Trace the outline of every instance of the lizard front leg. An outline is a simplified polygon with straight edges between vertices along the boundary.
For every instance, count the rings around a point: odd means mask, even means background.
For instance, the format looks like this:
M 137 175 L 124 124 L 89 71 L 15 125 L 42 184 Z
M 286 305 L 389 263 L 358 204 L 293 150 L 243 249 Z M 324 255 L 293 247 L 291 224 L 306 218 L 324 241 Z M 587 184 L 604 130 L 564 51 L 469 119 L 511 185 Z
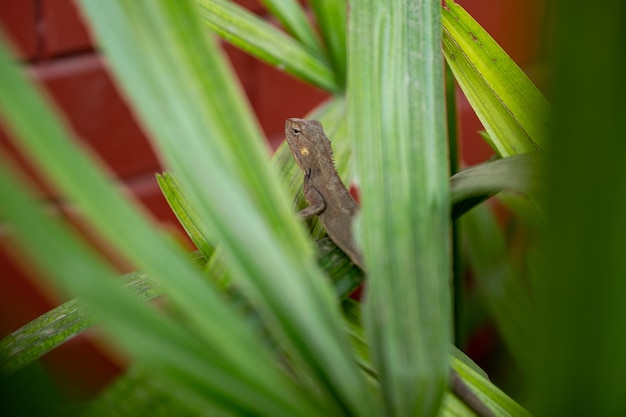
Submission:
M 310 187 L 304 189 L 304 197 L 308 204 L 308 206 L 301 210 L 298 214 L 300 218 L 304 219 L 308 219 L 316 215 L 320 214 L 325 210 L 326 206 L 325 201 L 322 195 L 314 187 Z
M 316 188 L 311 185 L 309 181 L 311 173 L 310 170 L 306 169 L 305 174 L 303 192 L 304 197 L 308 204 L 308 206 L 301 210 L 298 214 L 300 218 L 304 219 L 308 219 L 316 215 L 320 214 L 324 211 L 326 207 L 326 203 L 323 196 Z

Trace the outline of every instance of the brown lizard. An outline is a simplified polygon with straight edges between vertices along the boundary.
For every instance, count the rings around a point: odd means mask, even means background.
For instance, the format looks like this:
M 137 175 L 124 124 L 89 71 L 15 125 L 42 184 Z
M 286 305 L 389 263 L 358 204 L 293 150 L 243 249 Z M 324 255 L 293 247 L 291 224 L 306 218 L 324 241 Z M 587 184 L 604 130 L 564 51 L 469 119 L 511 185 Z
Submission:
M 358 267 L 365 271 L 361 253 L 354 243 L 353 238 L 352 226 L 354 217 L 359 211 L 359 206 L 341 180 L 335 168 L 330 140 L 326 136 L 320 121 L 291 118 L 286 120 L 285 127 L 285 135 L 292 154 L 297 164 L 304 173 L 303 193 L 308 206 L 298 213 L 301 218 L 308 219 L 317 215 L 328 235 L 348 256 Z M 455 370 L 451 369 L 450 376 L 450 384 L 452 391 L 481 417 L 495 417 L 494 413 L 484 404 L 461 378 Z
M 303 193 L 308 206 L 299 212 L 299 216 L 304 219 L 309 219 L 317 214 L 328 235 L 348 256 L 360 269 L 365 270 L 360 252 L 353 243 L 352 223 L 354 216 L 359 212 L 359 205 L 350 194 L 341 180 L 335 168 L 330 141 L 324 133 L 322 125 L 318 121 L 291 118 L 287 120 L 285 126 L 285 132 L 287 141 L 295 161 L 304 173 L 304 180 Z

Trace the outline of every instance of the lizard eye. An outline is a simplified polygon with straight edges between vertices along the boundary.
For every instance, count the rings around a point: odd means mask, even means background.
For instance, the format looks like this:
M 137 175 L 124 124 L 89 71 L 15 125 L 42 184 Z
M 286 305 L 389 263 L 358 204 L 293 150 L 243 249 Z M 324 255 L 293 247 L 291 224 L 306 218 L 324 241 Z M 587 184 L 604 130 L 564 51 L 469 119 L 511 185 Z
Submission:
M 296 128 L 292 128 L 292 132 L 295 134 L 297 134 L 301 133 L 301 130 Z

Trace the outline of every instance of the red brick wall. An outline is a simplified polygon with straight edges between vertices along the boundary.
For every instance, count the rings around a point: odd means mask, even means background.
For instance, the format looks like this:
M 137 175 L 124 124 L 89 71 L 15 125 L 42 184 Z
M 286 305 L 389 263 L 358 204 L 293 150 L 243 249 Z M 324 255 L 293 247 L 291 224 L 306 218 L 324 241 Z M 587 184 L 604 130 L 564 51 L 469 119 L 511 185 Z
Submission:
M 129 188 L 165 226 L 178 231 L 176 222 L 159 191 L 153 175 L 162 169 L 136 122 L 116 88 L 73 0 L 0 0 L 0 26 L 14 43 L 18 57 L 32 76 L 43 85 L 80 138 L 94 150 L 118 177 L 121 184 Z M 304 115 L 328 95 L 324 92 L 308 86 L 229 46 L 224 46 L 272 148 L 282 141 L 282 123 L 287 117 Z M 496 39 L 521 66 L 532 66 L 539 55 L 542 0 L 504 0 L 496 2 L 460 1 Z M 59 300 L 55 295 L 29 278 L 28 267 L 0 250 L 0 275 L 1 279 L 0 306 L 0 338 L 53 307 Z M 53 372 L 73 380 L 81 380 L 82 394 L 92 391 L 113 375 L 116 367 L 91 344 L 85 343 L 84 338 L 77 338 L 48 356 L 45 361 Z M 459 106 L 465 159 L 472 164 L 490 156 L 490 150 L 475 133 L 481 126 L 460 94 Z M 257 0 L 239 0 L 238 2 L 260 16 L 266 12 Z M 63 214 L 78 222 L 74 214 L 57 203 L 52 192 L 44 188 L 44 195 L 50 196 L 50 204 L 59 208 Z M 0 128 L 0 146 L 9 147 L 5 134 Z M 0 228 L 0 244 L 8 247 L 6 233 Z M 101 379 L 83 378 L 85 373 L 102 375 Z M 128 268 L 119 260 L 120 270 Z M 71 392 L 78 384 L 69 384 Z M 89 364 L 89 370 L 85 372 L 85 364 Z

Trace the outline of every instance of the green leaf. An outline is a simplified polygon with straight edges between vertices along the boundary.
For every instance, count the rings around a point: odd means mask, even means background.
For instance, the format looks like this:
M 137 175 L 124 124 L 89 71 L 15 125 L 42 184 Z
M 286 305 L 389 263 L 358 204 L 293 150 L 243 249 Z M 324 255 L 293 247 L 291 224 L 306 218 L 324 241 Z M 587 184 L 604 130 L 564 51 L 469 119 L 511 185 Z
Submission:
M 29 367 L 22 372 L 8 376 L 0 376 L 0 388 L 2 403 L 2 414 L 6 416 L 35 416 L 58 417 L 72 417 L 76 415 L 73 408 L 68 407 L 69 402 L 61 392 L 58 386 L 46 370 L 43 365 L 37 363 Z
M 75 298 L 38 317 L 0 340 L 0 375 L 8 375 L 32 363 L 45 354 L 99 322 L 84 304 Z M 318 263 L 332 281 L 337 298 L 344 301 L 363 281 L 364 275 L 330 239 L 325 238 L 316 242 L 316 248 Z M 144 274 L 133 272 L 119 278 L 125 286 L 145 302 L 160 296 L 163 292 L 156 282 Z M 225 294 L 233 305 L 244 305 L 243 312 L 255 327 L 258 322 L 258 313 L 251 309 L 240 293 L 228 287 Z M 207 277 L 219 285 L 221 277 L 215 266 L 206 270 Z M 196 252 L 193 257 L 193 261 L 203 265 L 207 260 Z
M 206 259 L 210 259 L 215 251 L 215 249 L 211 243 L 211 231 L 201 219 L 196 212 L 194 208 L 185 197 L 180 185 L 174 176 L 170 172 L 165 172 L 161 175 L 157 174 L 156 178 L 162 193 L 180 223 L 193 243 Z
M 626 373 L 626 335 L 623 331 L 626 324 L 626 258 L 623 253 L 626 246 L 626 174 L 623 167 L 626 144 L 623 133 L 626 89 L 626 50 L 623 44 L 626 25 L 626 2 L 611 0 L 600 5 L 586 2 L 558 2 L 549 18 L 554 24 L 555 39 L 550 54 L 555 59 L 551 88 L 554 107 L 554 117 L 549 146 L 546 152 L 546 190 L 541 201 L 546 216 L 533 262 L 534 273 L 530 282 L 536 314 L 529 321 L 536 343 L 534 372 L 529 379 L 533 407 L 538 415 L 563 416 L 579 415 L 596 416 L 626 416 L 626 400 L 621 389 Z
M 528 294 L 524 287 L 524 282 L 520 272 L 514 265 L 507 251 L 504 235 L 488 207 L 479 206 L 465 214 L 460 220 L 463 236 L 468 252 L 468 262 L 474 274 L 478 291 L 487 304 L 494 320 L 507 347 L 522 370 L 530 370 L 534 365 L 532 359 L 532 350 L 527 347 L 533 331 L 527 324 L 528 320 L 533 314 L 533 308 Z
M 452 176 L 450 180 L 451 189 L 452 218 L 456 219 L 479 203 L 502 190 L 518 193 L 529 193 L 532 185 L 539 184 L 543 176 L 538 172 L 540 168 L 539 156 L 528 154 L 499 159 L 465 169 Z
M 347 70 L 347 41 L 346 37 L 347 29 L 347 0 L 318 0 L 309 3 L 315 14 L 319 29 L 329 55 L 329 60 L 334 71 L 338 83 L 344 90 Z
M 4 338 L 0 342 L 0 375 L 10 374 L 32 362 L 51 350 L 95 324 L 97 320 L 86 308 L 83 302 L 73 299 L 47 312 Z M 145 274 L 135 273 L 130 273 L 120 277 L 125 286 L 138 296 L 142 300 L 149 300 L 163 293 L 153 280 L 149 279 Z
M 550 108 L 546 100 L 523 72 L 477 22 L 460 6 L 448 0 L 442 10 L 443 32 L 443 50 L 447 61 L 455 77 L 493 142 L 500 156 L 510 156 L 523 153 L 535 152 L 543 148 L 549 124 Z
M 185 416 L 212 417 L 216 415 L 215 410 L 208 409 L 200 410 L 194 409 L 184 397 L 177 396 L 174 387 L 156 378 L 158 375 L 145 364 L 136 363 L 127 369 L 124 374 L 108 387 L 94 400 L 84 405 L 80 415 L 87 417 L 106 417 L 110 416 L 123 417 L 148 416 L 155 417 Z
M 294 76 L 323 89 L 336 93 L 341 92 L 341 87 L 335 75 L 323 56 L 314 51 L 290 37 L 263 20 L 239 6 L 224 0 L 196 0 L 200 14 L 205 24 L 220 37 L 256 57 Z
M 530 417 L 530 414 L 512 399 L 490 382 L 485 373 L 468 357 L 455 347 L 451 345 L 451 362 L 452 366 L 476 395 L 496 413 L 501 416 Z M 361 324 L 360 307 L 358 302 L 348 298 L 342 304 L 346 321 L 359 359 L 359 363 L 364 372 L 371 376 L 373 383 L 378 386 L 377 372 L 372 368 L 363 329 Z M 439 416 L 450 416 L 474 415 L 466 404 L 456 397 L 449 386 L 448 386 Z
M 331 287 L 314 264 L 313 248 L 269 164 L 264 142 L 214 40 L 203 35 L 195 3 L 188 1 L 137 1 L 133 2 L 84 0 L 82 4 L 109 59 L 116 76 L 154 139 L 154 143 L 168 168 L 176 175 L 197 211 L 215 236 L 231 272 L 234 285 L 242 291 L 259 313 L 272 335 L 280 345 L 298 377 L 315 385 L 317 394 L 328 409 L 348 409 L 359 416 L 377 413 L 374 401 L 354 361 Z M 214 317 L 206 316 L 205 320 L 215 321 Z
M 309 48 L 311 52 L 318 56 L 324 56 L 324 51 L 301 5 L 296 0 L 260 0 L 265 6 L 280 22 L 287 32 L 300 42 L 304 46 Z M 247 45 L 251 43 L 247 41 L 243 42 Z
M 451 334 L 449 281 L 450 276 L 449 235 L 448 169 L 444 111 L 443 66 L 440 32 L 440 3 L 436 1 L 395 1 L 367 0 L 351 3 L 350 21 L 348 114 L 349 132 L 355 143 L 357 170 L 361 193 L 362 210 L 357 237 L 362 246 L 369 279 L 365 308 L 366 326 L 374 365 L 380 377 L 388 415 L 399 416 L 415 415 L 434 416 L 439 410 L 449 370 L 448 348 Z
M 456 351 L 455 356 L 452 362 L 453 367 L 462 378 L 467 385 L 471 387 L 473 392 L 497 415 L 503 416 L 530 417 L 532 415 L 493 384 L 488 379 L 481 371 L 476 370 L 477 366 L 460 352 L 460 351 Z

